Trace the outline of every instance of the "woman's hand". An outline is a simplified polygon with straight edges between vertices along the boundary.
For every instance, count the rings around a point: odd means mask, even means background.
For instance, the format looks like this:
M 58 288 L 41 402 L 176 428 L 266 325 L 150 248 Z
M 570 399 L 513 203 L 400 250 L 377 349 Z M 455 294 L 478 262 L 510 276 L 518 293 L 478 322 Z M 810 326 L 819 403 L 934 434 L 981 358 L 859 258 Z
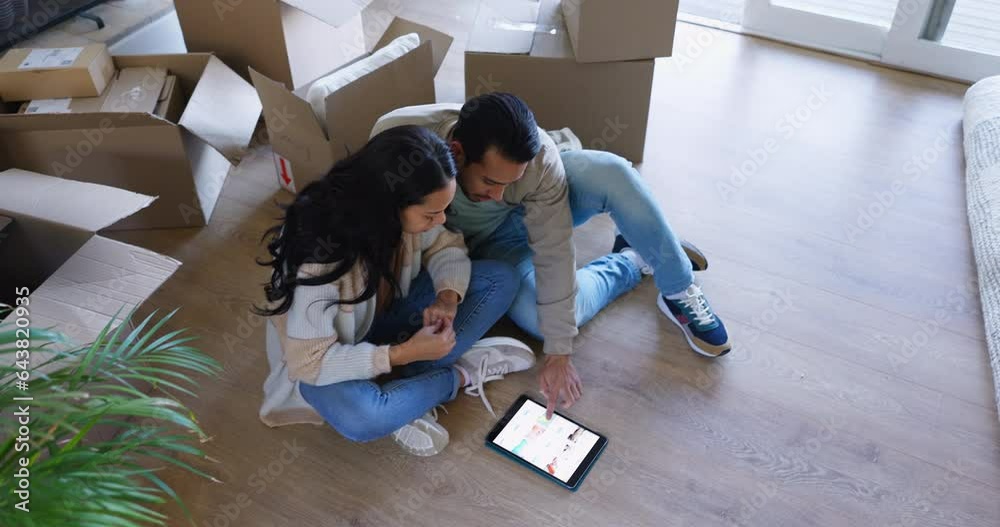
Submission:
M 458 294 L 452 290 L 444 290 L 439 293 L 435 301 L 423 311 L 423 322 L 424 326 L 431 326 L 435 325 L 442 320 L 447 320 L 449 327 L 453 324 L 456 315 L 459 302 Z
M 417 361 L 429 360 L 433 361 L 445 357 L 455 347 L 456 336 L 449 320 L 441 320 L 433 325 L 425 326 L 404 343 L 390 347 L 390 364 L 394 366 L 406 364 Z

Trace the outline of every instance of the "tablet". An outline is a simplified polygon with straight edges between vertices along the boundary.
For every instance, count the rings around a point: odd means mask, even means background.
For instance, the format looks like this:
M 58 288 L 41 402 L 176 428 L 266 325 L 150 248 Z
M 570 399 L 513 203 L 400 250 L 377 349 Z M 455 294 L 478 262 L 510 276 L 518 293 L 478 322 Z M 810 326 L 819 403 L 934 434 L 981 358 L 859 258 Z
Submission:
M 579 486 L 608 443 L 606 437 L 558 413 L 554 413 L 552 420 L 546 419 L 546 407 L 525 394 L 520 396 L 486 437 L 486 445 L 517 461 L 556 483 L 575 491 Z

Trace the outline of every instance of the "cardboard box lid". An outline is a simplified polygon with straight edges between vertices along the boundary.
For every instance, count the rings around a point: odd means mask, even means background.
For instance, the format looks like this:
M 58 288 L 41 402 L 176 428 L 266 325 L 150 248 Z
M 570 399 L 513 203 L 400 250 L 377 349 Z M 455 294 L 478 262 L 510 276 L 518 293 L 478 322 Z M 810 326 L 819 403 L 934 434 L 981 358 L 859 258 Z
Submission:
M 22 223 L 30 231 L 13 235 L 23 243 L 42 242 L 44 246 L 61 245 L 60 250 L 46 252 L 48 256 L 59 257 L 59 261 L 22 263 L 44 268 L 43 280 L 28 298 L 32 309 L 32 322 L 38 327 L 56 327 L 76 344 L 89 343 L 116 313 L 126 314 L 147 299 L 181 265 L 178 261 L 151 251 L 98 236 L 93 232 L 150 204 L 155 198 L 106 186 L 73 181 L 16 169 L 0 172 L 5 191 L 0 197 L 0 210 L 14 218 L 14 227 Z M 23 254 L 20 247 L 5 248 L 5 254 Z
M 304 173 L 319 173 L 328 169 L 334 162 L 329 140 L 316 117 L 310 104 L 287 89 L 284 84 L 273 80 L 250 67 L 250 76 L 265 110 L 264 116 L 267 124 L 269 139 L 275 151 L 285 152 L 286 157 L 294 157 Z
M 298 9 L 334 27 L 339 27 L 368 6 L 374 0 L 281 0 L 281 2 Z
M 33 308 L 32 323 L 37 327 L 54 327 L 68 336 L 73 344 L 80 345 L 90 343 L 115 316 L 124 316 L 144 302 L 174 273 L 181 263 L 175 259 L 138 247 L 99 236 L 93 236 L 28 297 Z
M 4 191 L 0 196 L 0 208 L 5 214 L 15 218 L 23 216 L 44 220 L 92 232 L 102 229 L 150 205 L 156 198 L 112 187 L 49 176 L 18 169 L 8 169 L 0 173 Z
M 199 80 L 190 95 L 186 106 L 178 123 L 196 136 L 210 145 L 234 164 L 242 157 L 245 148 L 250 142 L 262 109 L 261 101 L 253 87 L 212 54 L 206 54 L 207 62 Z

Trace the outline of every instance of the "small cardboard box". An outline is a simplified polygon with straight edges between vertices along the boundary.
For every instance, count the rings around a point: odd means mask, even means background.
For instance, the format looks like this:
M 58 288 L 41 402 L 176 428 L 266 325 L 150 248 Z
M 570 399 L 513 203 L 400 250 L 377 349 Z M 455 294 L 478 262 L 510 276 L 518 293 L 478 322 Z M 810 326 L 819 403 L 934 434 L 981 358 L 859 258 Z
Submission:
M 622 61 L 671 56 L 679 2 L 675 0 L 561 0 L 562 11 L 576 60 L 582 63 Z
M 241 0 L 237 1 L 175 0 L 175 6 L 188 51 L 215 53 L 238 73 L 248 78 L 248 67 L 295 90 L 327 73 L 343 66 L 365 54 L 365 32 L 360 13 L 372 0 Z
M 46 113 L 89 113 L 98 112 L 102 109 L 108 89 L 100 97 L 80 97 L 70 98 L 33 100 L 22 104 L 19 113 L 27 113 L 31 114 Z
M 0 60 L 0 98 L 7 102 L 78 97 L 97 97 L 104 91 L 114 72 L 113 62 L 104 43 L 68 48 L 17 48 L 9 50 Z
M 182 92 L 175 75 L 169 75 L 166 79 L 153 114 L 168 120 L 174 123 L 178 122 L 184 109 L 184 101 Z
M 610 151 L 638 163 L 643 157 L 655 62 L 651 59 L 619 62 L 583 64 L 575 60 L 557 0 L 483 0 L 465 54 L 466 96 L 471 97 L 495 91 L 510 92 L 524 99 L 534 113 L 540 126 L 546 129 L 570 128 L 582 141 L 584 148 Z
M 155 198 L 101 185 L 78 182 L 16 169 L 0 172 L 0 183 L 4 189 L 0 196 L 0 215 L 13 219 L 0 246 L 0 301 L 12 306 L 22 287 L 28 289 L 32 328 L 53 328 L 65 334 L 77 345 L 89 344 L 117 312 L 124 315 L 142 303 L 166 281 L 180 265 L 179 261 L 145 249 L 99 236 L 96 232 L 150 205 Z M 33 355 L 33 362 L 41 361 L 41 356 Z
M 151 206 L 121 220 L 110 228 L 125 229 L 203 226 L 210 217 L 230 168 L 244 154 L 260 115 L 261 105 L 254 88 L 211 54 L 193 54 L 115 56 L 116 68 L 148 68 L 149 76 L 158 78 L 163 69 L 175 75 L 181 89 L 190 96 L 181 116 L 175 123 L 149 113 L 130 111 L 127 104 L 116 111 L 75 114 L 0 114 L 0 169 L 15 167 L 80 181 L 93 182 L 160 198 Z
M 120 69 L 109 87 L 100 111 L 105 112 L 120 112 L 153 113 L 157 105 L 167 77 L 167 70 L 162 67 L 132 67 Z
M 378 118 L 392 110 L 402 107 L 436 102 L 434 79 L 452 42 L 452 37 L 415 23 L 397 17 L 389 25 L 371 51 L 377 50 L 403 35 L 417 32 L 421 41 L 419 46 L 391 62 L 354 80 L 326 97 L 325 131 L 308 102 L 289 90 L 279 82 L 251 68 L 251 76 L 264 107 L 264 116 L 273 150 L 279 183 L 292 193 L 329 172 L 335 162 L 365 145 Z

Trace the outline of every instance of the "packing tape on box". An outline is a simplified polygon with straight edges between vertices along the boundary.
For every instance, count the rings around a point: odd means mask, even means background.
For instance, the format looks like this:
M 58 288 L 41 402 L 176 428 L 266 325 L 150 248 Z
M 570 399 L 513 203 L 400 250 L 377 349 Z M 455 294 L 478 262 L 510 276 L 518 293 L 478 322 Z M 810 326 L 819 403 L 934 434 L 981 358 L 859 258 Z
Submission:
M 558 30 L 555 26 L 533 23 L 516 22 L 509 20 L 497 18 L 490 20 L 489 27 L 499 30 L 538 33 L 557 34 Z

